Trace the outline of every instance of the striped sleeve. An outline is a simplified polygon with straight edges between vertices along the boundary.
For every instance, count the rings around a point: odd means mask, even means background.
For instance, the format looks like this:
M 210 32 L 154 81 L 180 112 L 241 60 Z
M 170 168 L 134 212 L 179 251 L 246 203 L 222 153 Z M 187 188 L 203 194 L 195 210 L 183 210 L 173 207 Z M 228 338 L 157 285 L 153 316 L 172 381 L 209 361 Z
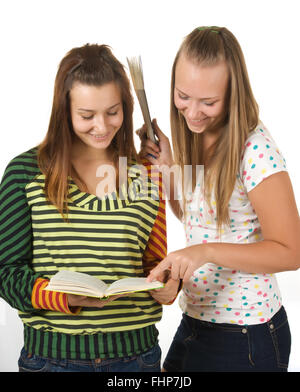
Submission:
M 33 286 L 38 276 L 30 267 L 30 263 L 32 258 L 32 237 L 31 216 L 24 189 L 27 181 L 26 173 L 26 168 L 15 158 L 8 166 L 4 174 L 0 187 L 0 296 L 14 308 L 23 311 L 32 311 L 31 295 Z
M 144 270 L 147 276 L 149 274 L 150 270 L 154 268 L 158 263 L 166 257 L 167 253 L 167 245 L 166 222 L 166 203 L 163 197 L 162 180 L 162 176 L 160 172 L 156 169 L 147 164 L 144 163 L 149 174 L 151 169 L 151 180 L 159 186 L 159 200 L 160 198 L 159 206 L 156 218 L 145 250 L 143 256 Z
M 44 290 L 47 286 L 49 282 L 48 279 L 38 278 L 35 283 L 33 287 L 31 302 L 32 301 L 33 308 L 38 309 L 49 310 L 61 312 L 69 314 L 78 314 L 82 308 L 78 307 L 69 307 L 68 305 L 67 294 L 53 291 Z
M 158 171 L 158 169 L 148 163 L 144 161 L 143 163 L 147 169 L 149 175 L 151 175 L 151 180 L 159 186 L 159 196 L 160 202 L 157 216 L 146 248 L 143 255 L 144 269 L 147 276 L 153 268 L 162 260 L 167 256 L 167 245 L 166 222 L 166 203 L 165 192 L 163 188 L 162 177 L 162 173 Z M 163 305 L 170 305 L 174 303 L 178 295 L 181 290 L 183 285 L 182 280 L 180 280 L 177 293 L 175 297 L 169 302 Z M 169 271 L 165 271 L 164 283 L 168 280 L 170 275 Z

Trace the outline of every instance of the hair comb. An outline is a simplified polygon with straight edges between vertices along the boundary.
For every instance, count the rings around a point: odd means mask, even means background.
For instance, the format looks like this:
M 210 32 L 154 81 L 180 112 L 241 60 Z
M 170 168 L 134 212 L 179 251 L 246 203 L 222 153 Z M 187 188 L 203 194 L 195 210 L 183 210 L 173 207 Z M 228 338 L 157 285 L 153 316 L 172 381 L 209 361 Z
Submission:
M 219 30 L 217 30 L 215 29 L 219 27 L 217 26 L 204 26 L 196 28 L 200 31 L 209 30 L 212 32 L 217 33 L 215 34 L 219 34 Z

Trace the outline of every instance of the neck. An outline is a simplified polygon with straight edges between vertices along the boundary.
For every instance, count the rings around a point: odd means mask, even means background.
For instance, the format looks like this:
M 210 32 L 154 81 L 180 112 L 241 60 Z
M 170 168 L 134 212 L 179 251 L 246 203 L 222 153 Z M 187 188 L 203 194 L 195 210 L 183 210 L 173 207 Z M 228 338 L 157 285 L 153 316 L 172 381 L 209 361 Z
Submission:
M 219 128 L 205 131 L 203 134 L 202 144 L 203 148 L 203 156 L 205 164 L 209 164 L 209 162 L 211 158 L 214 153 L 216 144 L 221 134 L 224 130 L 224 126 Z
M 102 162 L 107 162 L 112 160 L 113 158 L 113 152 L 111 148 L 108 148 L 104 150 L 102 149 L 97 149 L 89 146 L 85 144 L 80 140 L 76 140 L 73 142 L 72 149 L 72 160 L 78 160 L 93 162 L 93 161 Z

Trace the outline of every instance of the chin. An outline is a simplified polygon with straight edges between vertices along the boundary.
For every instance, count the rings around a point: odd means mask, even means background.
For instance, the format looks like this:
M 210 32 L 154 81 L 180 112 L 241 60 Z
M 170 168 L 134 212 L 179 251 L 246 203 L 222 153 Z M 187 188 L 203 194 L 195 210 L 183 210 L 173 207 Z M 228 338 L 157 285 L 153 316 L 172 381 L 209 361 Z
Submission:
M 85 144 L 93 148 L 101 150 L 106 149 L 110 146 L 111 143 L 113 138 L 111 134 L 104 140 L 95 140 L 91 137 L 90 136 L 84 140 Z
M 206 124 L 204 127 L 204 125 L 200 127 L 199 125 L 199 127 L 193 126 L 188 124 L 188 127 L 190 131 L 195 133 L 199 133 L 199 134 L 204 132 L 207 127 Z

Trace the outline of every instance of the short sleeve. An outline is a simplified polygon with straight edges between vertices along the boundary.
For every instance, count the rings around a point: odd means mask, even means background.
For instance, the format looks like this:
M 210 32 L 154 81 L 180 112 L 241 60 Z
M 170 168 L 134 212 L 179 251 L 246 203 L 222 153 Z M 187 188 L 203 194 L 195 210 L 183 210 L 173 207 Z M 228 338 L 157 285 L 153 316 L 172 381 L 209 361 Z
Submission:
M 259 125 L 249 136 L 245 144 L 245 147 L 241 163 L 240 177 L 248 193 L 266 178 L 273 174 L 283 171 L 287 171 L 285 160 L 271 136 L 265 127 Z

